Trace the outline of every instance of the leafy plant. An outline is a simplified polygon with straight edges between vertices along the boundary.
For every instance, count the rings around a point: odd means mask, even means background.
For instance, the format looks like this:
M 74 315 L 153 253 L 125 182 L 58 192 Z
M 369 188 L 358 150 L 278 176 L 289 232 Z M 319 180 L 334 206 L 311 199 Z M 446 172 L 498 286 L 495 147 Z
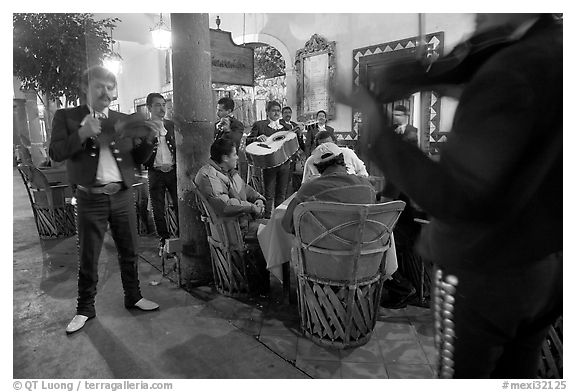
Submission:
M 268 45 L 262 45 L 254 49 L 254 68 L 255 78 L 270 78 L 285 75 L 285 63 L 279 51 L 273 47 Z
M 85 13 L 14 13 L 13 18 L 13 74 L 20 79 L 22 88 L 36 91 L 46 95 L 49 100 L 58 100 L 65 95 L 67 103 L 75 102 L 80 97 L 80 79 L 83 72 L 87 67 L 98 64 L 102 64 L 102 60 L 111 53 L 110 45 L 111 39 L 107 32 L 121 20 L 117 18 L 107 18 L 96 22 L 93 18 L 93 14 Z

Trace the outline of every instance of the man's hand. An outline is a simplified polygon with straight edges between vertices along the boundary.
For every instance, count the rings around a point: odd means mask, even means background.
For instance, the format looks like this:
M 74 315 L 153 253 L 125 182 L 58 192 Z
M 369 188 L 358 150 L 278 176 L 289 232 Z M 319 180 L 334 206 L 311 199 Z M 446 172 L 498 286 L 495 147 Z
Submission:
M 226 132 L 230 131 L 230 129 L 231 123 L 229 118 L 227 117 L 223 117 L 217 124 L 217 128 L 221 131 Z
M 83 125 L 81 127 L 78 131 L 79 136 L 82 143 L 84 143 L 88 138 L 93 137 L 97 137 L 101 132 L 101 126 L 100 122 L 97 118 L 91 117 L 93 116 L 89 114 L 85 116 L 82 122 Z
M 152 132 L 149 136 L 149 137 L 152 141 L 156 136 L 157 139 L 160 135 L 160 131 L 163 126 L 164 125 L 160 122 L 155 121 L 151 120 L 145 120 L 145 125 L 152 130 Z
M 260 142 L 264 142 L 269 138 L 265 135 L 261 135 L 257 137 L 256 140 Z
M 265 208 L 264 203 L 261 199 L 259 199 L 252 205 L 252 209 L 254 214 L 256 217 L 260 217 L 263 215 L 264 211 Z
M 304 124 L 302 123 L 298 123 L 294 130 L 297 134 L 299 136 L 301 136 L 304 129 Z

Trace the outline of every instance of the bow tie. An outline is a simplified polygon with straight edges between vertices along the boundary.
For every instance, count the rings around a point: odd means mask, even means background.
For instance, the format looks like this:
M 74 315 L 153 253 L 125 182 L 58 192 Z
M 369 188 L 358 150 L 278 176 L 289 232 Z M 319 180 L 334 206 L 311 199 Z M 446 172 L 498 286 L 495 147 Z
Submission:
M 275 120 L 277 121 L 270 121 L 269 126 L 271 128 L 277 130 L 281 128 L 282 128 L 282 126 L 279 122 L 279 120 Z

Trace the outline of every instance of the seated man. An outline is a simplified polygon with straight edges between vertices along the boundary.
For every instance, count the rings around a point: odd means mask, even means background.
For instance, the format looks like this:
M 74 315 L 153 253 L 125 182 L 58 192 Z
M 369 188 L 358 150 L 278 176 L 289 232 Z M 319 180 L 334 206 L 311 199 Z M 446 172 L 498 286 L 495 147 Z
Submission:
M 355 175 L 348 174 L 343 155 L 343 150 L 335 144 L 331 142 L 327 142 L 319 145 L 311 154 L 311 161 L 319 172 L 321 176 L 303 184 L 298 191 L 293 199 L 289 204 L 285 215 L 282 221 L 282 225 L 285 230 L 290 233 L 294 233 L 293 218 L 293 212 L 297 205 L 306 201 L 320 201 L 367 204 L 375 203 L 376 199 L 376 193 L 373 187 L 367 178 Z
M 354 174 L 358 176 L 369 177 L 364 163 L 356 154 L 353 150 L 343 147 L 345 148 L 341 148 L 344 160 L 345 167 L 348 174 Z M 313 163 L 313 158 L 312 155 L 306 160 L 304 166 L 302 183 L 309 181 L 313 178 L 320 176 L 319 171 Z M 316 146 L 329 142 L 335 142 L 333 135 L 328 131 L 319 131 L 316 136 Z
M 265 198 L 251 187 L 245 183 L 236 169 L 238 158 L 235 142 L 230 139 L 217 139 L 210 148 L 210 159 L 207 164 L 200 168 L 195 178 L 194 182 L 218 215 L 223 217 L 238 216 L 241 229 L 245 237 L 252 238 L 256 237 L 255 233 L 260 222 L 253 219 L 263 215 Z

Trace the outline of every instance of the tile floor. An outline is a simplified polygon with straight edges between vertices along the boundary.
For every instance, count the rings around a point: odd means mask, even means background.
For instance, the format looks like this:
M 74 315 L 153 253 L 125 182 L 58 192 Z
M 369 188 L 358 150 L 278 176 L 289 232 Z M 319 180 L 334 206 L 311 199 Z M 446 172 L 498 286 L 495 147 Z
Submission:
M 331 349 L 320 347 L 300 333 L 297 304 L 282 304 L 280 282 L 272 277 L 271 297 L 242 300 L 222 296 L 212 287 L 203 287 L 192 289 L 191 295 L 203 299 L 208 306 L 216 310 L 233 325 L 311 377 L 325 379 L 356 378 L 401 379 L 434 378 L 435 354 L 433 335 L 432 313 L 429 309 L 412 306 L 402 309 L 393 310 L 381 307 L 373 335 L 367 344 L 353 349 Z M 143 251 L 141 258 L 160 269 L 160 262 L 153 249 Z M 167 276 L 176 281 L 176 274 L 172 272 Z M 170 260 L 165 269 L 171 270 Z

